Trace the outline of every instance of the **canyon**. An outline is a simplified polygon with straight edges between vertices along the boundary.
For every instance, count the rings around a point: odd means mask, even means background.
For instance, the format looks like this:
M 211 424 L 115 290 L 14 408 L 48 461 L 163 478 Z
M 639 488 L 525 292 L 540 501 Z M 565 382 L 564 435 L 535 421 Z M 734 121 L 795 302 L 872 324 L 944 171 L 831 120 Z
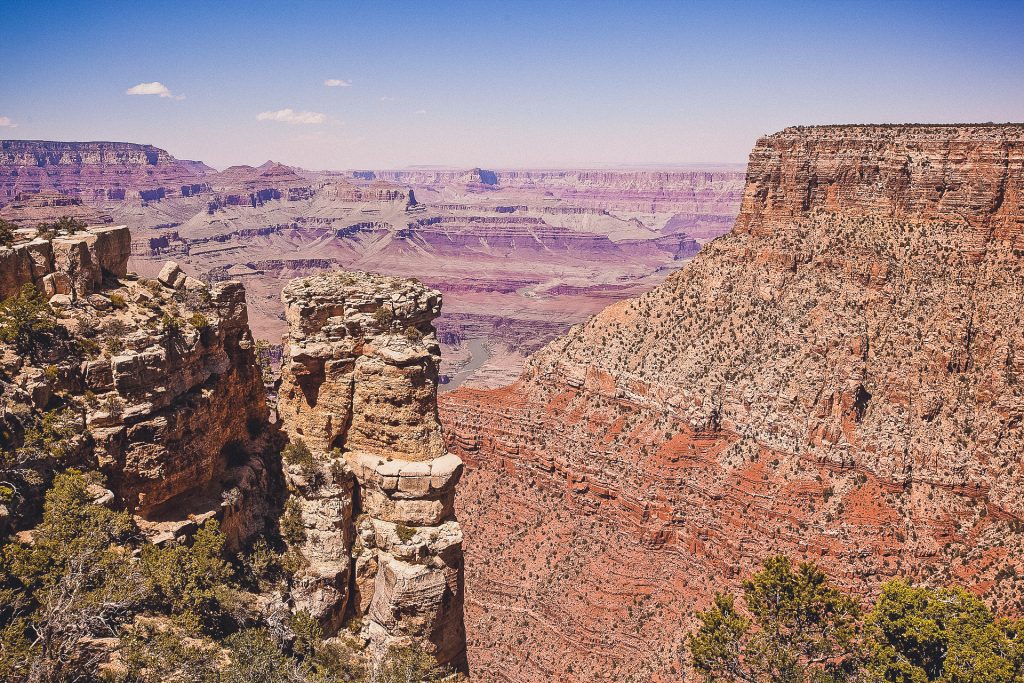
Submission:
M 211 282 L 234 278 L 246 283 L 250 323 L 255 336 L 277 345 L 287 327 L 278 292 L 291 279 L 337 268 L 372 271 L 417 278 L 444 293 L 447 304 L 437 323 L 442 350 L 442 392 L 459 385 L 499 386 L 515 380 L 527 355 L 609 304 L 648 291 L 697 252 L 701 244 L 727 231 L 733 223 L 743 188 L 742 167 L 705 165 L 669 169 L 485 170 L 310 171 L 269 161 L 259 166 L 233 166 L 219 172 L 199 162 L 181 161 L 156 147 L 123 143 L 66 143 L 39 141 L 0 142 L 0 218 L 28 226 L 59 214 L 132 226 L 132 269 L 152 278 L 170 257 L 188 274 Z
M 1008 614 L 1021 614 L 1024 505 L 1019 454 L 1024 446 L 1020 303 L 1024 290 L 1024 127 L 1018 125 L 795 127 L 760 139 L 752 150 L 736 226 L 648 293 L 614 304 L 531 356 L 517 383 L 497 389 L 460 388 L 440 400 L 449 446 L 466 464 L 456 511 L 465 535 L 467 654 L 480 681 L 677 681 L 687 667 L 681 646 L 698 610 L 708 607 L 716 591 L 735 589 L 771 554 L 816 561 L 839 585 L 867 598 L 894 575 L 930 585 L 962 584 Z
M 186 544 L 209 520 L 217 520 L 232 551 L 278 529 L 293 571 L 282 590 L 251 598 L 268 624 L 291 612 L 308 614 L 328 637 L 350 633 L 375 660 L 394 645 L 411 645 L 484 681 L 669 681 L 688 671 L 682 641 L 717 591 L 735 589 L 772 554 L 816 562 L 845 590 L 869 599 L 890 576 L 932 585 L 961 584 L 1010 615 L 1024 613 L 1024 507 L 1019 454 L 1024 446 L 1020 303 L 1024 292 L 1024 126 L 1019 125 L 794 127 L 757 140 L 742 184 L 727 171 L 362 171 L 315 173 L 272 163 L 215 171 L 135 147 L 55 146 L 42 158 L 16 147 L 8 158 L 0 217 L 21 226 L 0 253 L 0 298 L 14 297 L 31 283 L 57 319 L 43 346 L 0 345 L 0 440 L 17 454 L 45 428 L 67 434 L 59 461 L 5 475 L 16 493 L 0 507 L 0 530 L 28 539 L 53 468 L 80 467 L 106 475 L 95 499 L 128 512 L 148 544 Z M 279 378 L 261 373 L 254 332 L 278 342 Z M 38 234 L 35 221 L 76 214 L 91 226 Z M 64 166 L 111 165 L 107 154 L 133 171 L 62 173 Z M 731 231 L 715 239 L 734 201 L 740 206 Z M 134 167 L 144 163 L 162 169 L 145 181 Z M 457 302 L 453 313 L 441 315 L 441 296 Z M 448 348 L 457 358 L 447 370 L 440 360 Z

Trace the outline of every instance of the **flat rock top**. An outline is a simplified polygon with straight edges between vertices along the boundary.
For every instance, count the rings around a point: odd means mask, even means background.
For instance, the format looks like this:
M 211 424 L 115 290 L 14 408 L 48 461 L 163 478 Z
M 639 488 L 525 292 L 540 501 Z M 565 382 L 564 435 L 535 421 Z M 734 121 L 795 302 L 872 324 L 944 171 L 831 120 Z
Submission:
M 354 303 L 412 303 L 429 308 L 439 305 L 442 294 L 412 278 L 405 278 L 358 271 L 336 271 L 293 280 L 282 290 L 282 298 L 286 305 L 298 304 L 307 305 Z
M 1002 124 L 981 123 L 977 124 L 845 124 L 810 126 L 793 126 L 765 137 L 769 139 L 804 137 L 822 139 L 853 138 L 895 138 L 912 139 L 916 138 L 947 139 L 964 138 L 982 140 L 1024 140 L 1024 123 L 1006 123 Z

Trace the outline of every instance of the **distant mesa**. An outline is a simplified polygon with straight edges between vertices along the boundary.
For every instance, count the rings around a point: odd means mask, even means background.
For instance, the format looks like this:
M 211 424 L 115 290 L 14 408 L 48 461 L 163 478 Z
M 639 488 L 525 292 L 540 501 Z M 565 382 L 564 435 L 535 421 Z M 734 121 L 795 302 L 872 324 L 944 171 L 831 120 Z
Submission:
M 466 182 L 492 186 L 498 184 L 498 175 L 493 171 L 477 168 L 473 168 L 466 176 Z
M 67 215 L 92 223 L 112 221 L 133 226 L 133 269 L 154 277 L 168 257 L 213 281 L 237 277 L 246 280 L 250 322 L 259 337 L 278 340 L 284 331 L 279 291 L 281 280 L 345 267 L 415 277 L 445 292 L 449 305 L 438 321 L 439 338 L 445 349 L 443 373 L 455 378 L 446 390 L 464 381 L 500 385 L 514 379 L 526 355 L 612 302 L 647 291 L 700 249 L 700 244 L 726 232 L 732 225 L 743 190 L 743 170 L 700 167 L 671 169 L 501 169 L 424 167 L 396 170 L 312 171 L 270 159 L 255 165 L 235 165 L 218 171 L 199 161 L 179 160 L 152 145 L 97 142 L 7 141 L 0 150 L 0 212 L 28 226 Z
M 58 191 L 89 201 L 140 199 L 147 201 L 181 195 L 183 186 L 191 187 L 202 182 L 210 167 L 200 162 L 178 160 L 162 149 L 149 145 L 118 142 L 63 142 L 28 140 L 0 140 L 0 204 L 9 202 L 22 192 Z

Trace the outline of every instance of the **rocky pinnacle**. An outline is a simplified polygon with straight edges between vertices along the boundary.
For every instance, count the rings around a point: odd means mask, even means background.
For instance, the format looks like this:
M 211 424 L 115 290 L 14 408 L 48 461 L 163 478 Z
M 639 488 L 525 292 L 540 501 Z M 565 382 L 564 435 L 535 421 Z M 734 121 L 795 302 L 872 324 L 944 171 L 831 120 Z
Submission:
M 309 564 L 301 573 L 292 595 L 297 607 L 308 609 L 331 631 L 354 618 L 378 655 L 393 645 L 413 644 L 428 650 L 441 662 L 464 665 L 462 533 L 453 511 L 455 487 L 462 473 L 462 460 L 446 451 L 437 414 L 436 394 L 440 352 L 432 321 L 441 311 L 441 294 L 412 280 L 361 273 L 336 272 L 292 281 L 282 292 L 288 324 L 279 403 L 280 422 L 294 445 L 300 440 L 311 450 L 315 465 L 286 464 L 286 476 L 306 534 L 300 549 Z

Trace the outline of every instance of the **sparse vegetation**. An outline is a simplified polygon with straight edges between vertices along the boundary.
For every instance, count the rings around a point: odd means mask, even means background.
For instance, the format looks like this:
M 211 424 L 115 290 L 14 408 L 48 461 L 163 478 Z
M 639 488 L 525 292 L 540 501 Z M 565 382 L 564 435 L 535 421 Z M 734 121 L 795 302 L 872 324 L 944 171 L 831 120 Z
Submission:
M 56 221 L 49 223 L 39 223 L 36 227 L 38 236 L 47 239 L 51 239 L 56 236 L 71 234 L 84 230 L 88 225 L 84 222 L 68 216 L 64 216 Z
M 416 533 L 416 529 L 405 525 L 401 523 L 396 525 L 396 533 L 401 541 L 401 542 L 406 543 L 412 540 Z
M 269 342 L 265 340 L 259 339 L 255 341 L 255 353 L 257 364 L 260 370 L 264 386 L 272 385 L 274 381 L 274 373 L 271 361 L 271 346 Z
M 382 327 L 388 327 L 394 320 L 394 313 L 390 307 L 386 305 L 381 305 L 373 314 L 373 318 L 376 323 Z
M 54 316 L 45 299 L 33 284 L 25 284 L 19 294 L 0 303 L 0 342 L 13 344 L 18 351 L 36 357 L 40 345 L 48 339 L 49 335 L 56 327 Z
M 32 532 L 32 543 L 9 542 L 0 549 L 0 680 L 57 683 L 106 680 L 115 683 L 257 683 L 330 683 L 411 682 L 449 680 L 452 673 L 437 666 L 432 657 L 406 647 L 389 652 L 375 672 L 370 672 L 361 641 L 345 636 L 325 642 L 318 621 L 303 610 L 291 615 L 283 635 L 259 624 L 259 615 L 246 606 L 250 598 L 224 552 L 224 539 L 214 521 L 201 526 L 190 543 L 158 548 L 141 541 L 130 516 L 93 502 L 103 481 L 98 476 L 71 470 L 57 475 L 45 497 L 43 520 Z M 289 563 L 259 539 L 241 565 L 260 578 L 265 589 Z M 100 666 L 108 655 L 97 639 L 117 637 L 122 665 L 101 675 Z
M 298 467 L 302 476 L 311 488 L 319 488 L 323 483 L 323 475 L 314 455 L 302 439 L 297 438 L 287 444 L 282 451 L 282 457 L 287 465 L 294 465 Z
M 285 505 L 284 510 L 280 520 L 280 529 L 281 537 L 288 543 L 293 546 L 298 546 L 305 542 L 306 538 L 306 532 L 302 520 L 302 515 L 301 504 L 295 496 L 290 496 Z
M 815 683 L 819 682 L 910 683 L 1011 682 L 1024 680 L 1024 623 L 997 618 L 981 600 L 961 589 L 913 587 L 899 580 L 888 583 L 868 614 L 862 613 L 857 601 L 831 586 L 819 568 L 807 562 L 794 568 L 785 557 L 777 557 L 767 560 L 763 569 L 743 584 L 742 605 L 733 594 L 717 594 L 711 608 L 698 614 L 700 625 L 688 638 L 686 646 L 689 662 L 705 682 Z
M 0 220 L 0 247 L 8 247 L 14 244 L 16 225 L 5 220 Z
M 194 328 L 201 331 L 207 329 L 210 324 L 206 316 L 199 312 L 195 312 L 191 317 L 188 323 Z

